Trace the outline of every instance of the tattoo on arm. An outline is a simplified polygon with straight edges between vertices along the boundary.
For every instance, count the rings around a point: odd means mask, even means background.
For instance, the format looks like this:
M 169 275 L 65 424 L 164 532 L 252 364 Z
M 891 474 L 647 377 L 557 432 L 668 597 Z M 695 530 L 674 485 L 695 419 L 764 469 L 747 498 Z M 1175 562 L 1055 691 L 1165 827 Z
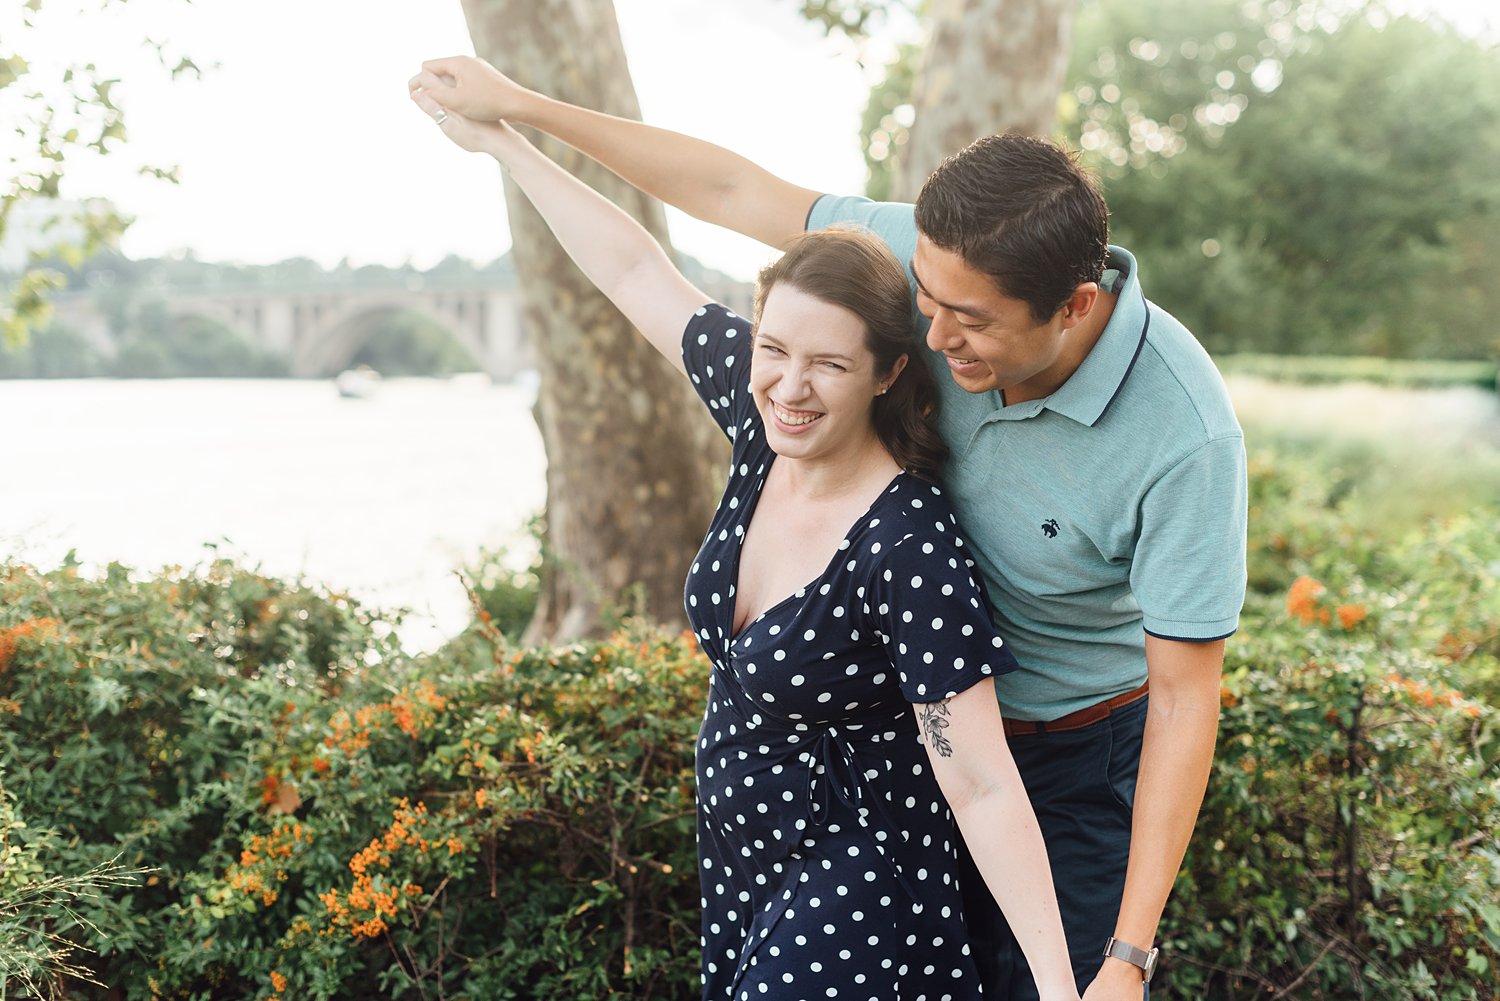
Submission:
M 951 757 L 953 753 L 953 744 L 943 733 L 950 725 L 950 714 L 947 699 L 939 702 L 924 704 L 920 710 L 920 722 L 922 731 L 927 743 L 942 757 Z

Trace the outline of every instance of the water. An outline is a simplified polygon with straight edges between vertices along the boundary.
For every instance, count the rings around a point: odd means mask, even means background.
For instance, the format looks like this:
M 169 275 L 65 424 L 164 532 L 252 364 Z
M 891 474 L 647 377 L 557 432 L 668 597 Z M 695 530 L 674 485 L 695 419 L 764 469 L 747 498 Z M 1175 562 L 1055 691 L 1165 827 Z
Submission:
M 414 612 L 401 637 L 412 650 L 431 649 L 468 622 L 467 598 L 452 571 L 488 547 L 510 546 L 524 562 L 526 521 L 544 505 L 545 456 L 530 410 L 533 390 L 460 378 L 387 380 L 368 399 L 341 399 L 330 382 L 282 380 L 0 381 L 0 553 L 48 569 L 74 548 L 88 570 L 117 560 L 146 575 L 168 565 L 196 565 L 218 552 L 275 577 L 303 577 L 382 608 L 407 607 Z
M 213 555 L 204 544 L 273 576 L 307 578 L 382 608 L 408 607 L 415 613 L 401 634 L 408 649 L 431 649 L 468 623 L 467 599 L 452 571 L 487 547 L 512 546 L 522 563 L 529 554 L 524 524 L 545 502 L 545 457 L 530 411 L 532 390 L 463 380 L 386 380 L 369 400 L 342 400 L 329 382 L 265 380 L 79 381 L 0 381 L 0 553 L 47 568 L 75 548 L 88 569 L 118 560 L 148 575 L 167 565 L 194 565 Z M 1378 439 L 1396 455 L 1406 446 L 1495 464 L 1500 452 L 1500 410 L 1494 394 L 1473 390 L 1401 391 L 1358 384 L 1303 388 L 1238 377 L 1229 384 L 1252 440 L 1264 429 Z

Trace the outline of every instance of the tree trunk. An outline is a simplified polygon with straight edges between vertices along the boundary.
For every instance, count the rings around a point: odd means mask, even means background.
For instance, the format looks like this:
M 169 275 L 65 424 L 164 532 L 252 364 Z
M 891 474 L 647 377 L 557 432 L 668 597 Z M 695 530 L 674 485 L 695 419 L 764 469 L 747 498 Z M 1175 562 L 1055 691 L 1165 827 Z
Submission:
M 896 181 L 892 195 L 895 200 L 913 201 L 927 176 L 943 158 L 956 152 L 978 137 L 1009 131 L 1042 136 L 1050 135 L 1055 124 L 1057 103 L 1068 65 L 1072 18 L 1077 0 L 931 0 L 928 18 L 930 33 L 916 73 L 913 97 L 914 119 L 898 158 Z
M 535 343 L 542 382 L 535 411 L 548 457 L 545 549 L 548 557 L 538 609 L 525 640 L 563 642 L 601 633 L 619 614 L 638 613 L 668 625 L 683 624 L 682 590 L 685 573 L 712 515 L 720 464 L 728 451 L 688 385 L 577 270 L 528 201 L 507 177 L 504 181 L 525 329 Z M 567 101 L 620 116 L 639 118 L 639 107 L 626 62 L 611 0 L 462 0 L 476 52 L 522 84 Z M 663 245 L 667 244 L 663 207 L 591 161 L 553 140 L 531 135 L 552 158 L 641 221 Z

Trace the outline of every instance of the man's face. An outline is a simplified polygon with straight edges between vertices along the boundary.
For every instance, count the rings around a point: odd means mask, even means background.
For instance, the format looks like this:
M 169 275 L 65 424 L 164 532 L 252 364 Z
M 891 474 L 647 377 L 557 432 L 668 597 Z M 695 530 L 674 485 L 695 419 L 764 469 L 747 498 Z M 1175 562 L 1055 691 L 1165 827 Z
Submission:
M 1004 390 L 1007 404 L 1049 396 L 1070 376 L 1081 360 L 1068 357 L 1067 331 L 1072 325 L 1063 309 L 1043 323 L 1037 323 L 1027 302 L 1002 294 L 989 276 L 971 267 L 957 253 L 939 248 L 920 233 L 911 266 L 918 283 L 917 306 L 932 323 L 926 339 L 929 348 L 944 355 L 951 375 L 961 388 L 971 393 Z

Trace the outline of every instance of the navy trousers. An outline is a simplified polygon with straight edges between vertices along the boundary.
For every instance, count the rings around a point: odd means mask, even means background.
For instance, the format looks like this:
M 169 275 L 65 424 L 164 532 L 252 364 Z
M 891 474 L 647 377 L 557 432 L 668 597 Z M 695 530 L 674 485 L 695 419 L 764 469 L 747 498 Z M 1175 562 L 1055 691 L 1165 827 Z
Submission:
M 1130 844 L 1132 807 L 1148 701 L 1144 698 L 1089 726 L 1073 731 L 1013 736 L 1007 741 L 1035 811 L 1046 844 L 1075 977 L 1081 994 L 1101 968 L 1104 943 L 1114 932 L 1124 884 Z M 960 851 L 962 887 L 971 941 L 987 997 L 1004 1001 L 1036 1001 L 1038 994 L 1030 968 L 967 850 Z

